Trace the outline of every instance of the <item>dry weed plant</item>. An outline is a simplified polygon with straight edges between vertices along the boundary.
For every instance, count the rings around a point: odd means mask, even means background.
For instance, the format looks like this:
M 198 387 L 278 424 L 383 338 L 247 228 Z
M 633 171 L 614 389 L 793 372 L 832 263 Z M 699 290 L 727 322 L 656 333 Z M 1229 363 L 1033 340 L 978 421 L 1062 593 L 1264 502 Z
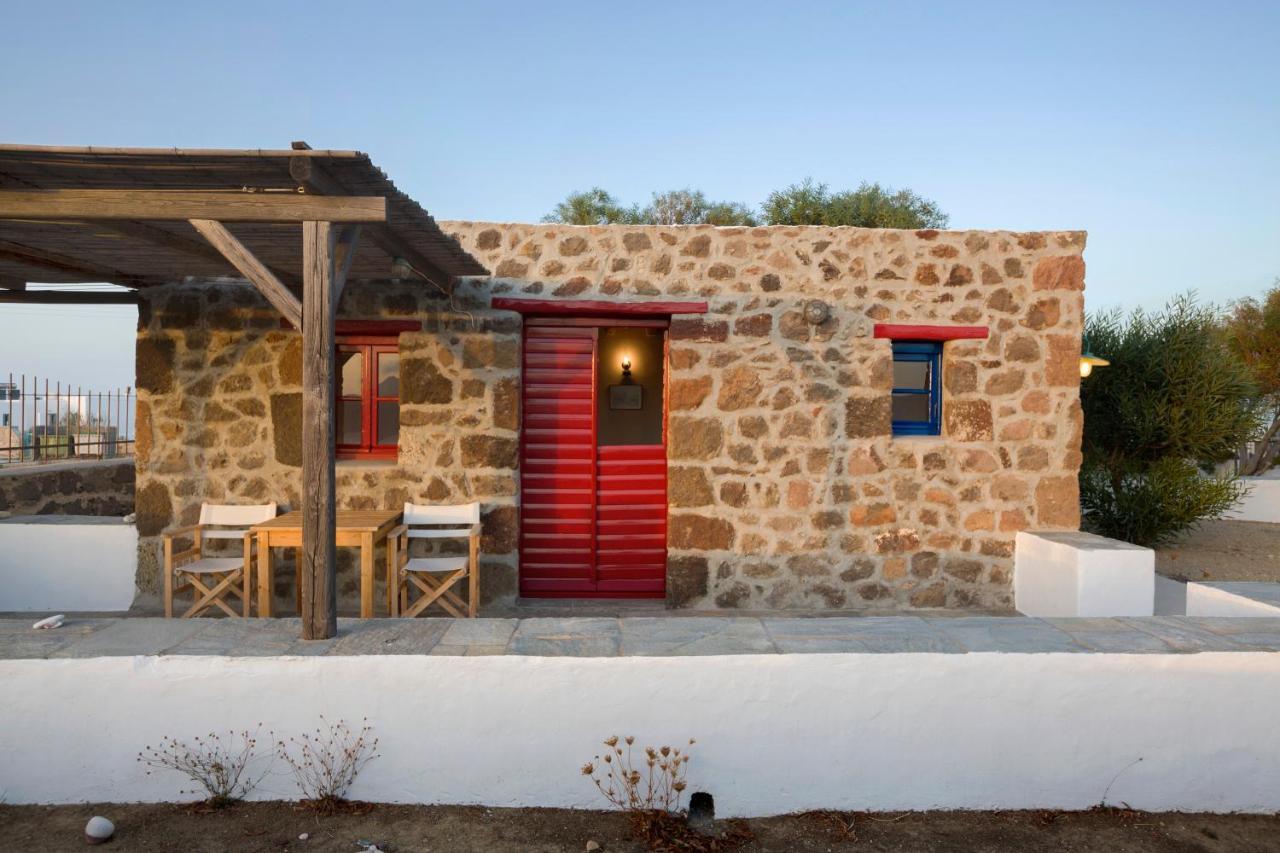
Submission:
M 624 738 L 625 749 L 619 745 L 620 739 L 616 734 L 603 742 L 607 750 L 582 767 L 582 775 L 589 776 L 602 795 L 615 806 L 630 813 L 660 811 L 670 813 L 678 813 L 680 800 L 687 785 L 685 777 L 689 757 L 688 752 L 668 746 L 644 748 L 644 759 L 638 763 L 633 752 L 634 736 Z M 696 742 L 691 739 L 689 746 Z
M 323 813 L 334 813 L 346 802 L 346 795 L 362 768 L 377 756 L 378 739 L 371 736 L 371 727 L 363 719 L 360 730 L 354 731 L 343 719 L 331 724 L 322 716 L 320 725 L 312 732 L 277 742 L 277 753 L 289 767 L 302 794 L 303 801 Z
M 164 736 L 157 746 L 145 746 L 136 759 L 149 768 L 145 773 L 150 776 L 153 769 L 173 770 L 184 775 L 200 787 L 181 791 L 182 794 L 205 794 L 205 804 L 212 808 L 220 809 L 245 798 L 257 785 L 266 774 L 270 759 L 269 752 L 260 771 L 250 772 L 250 765 L 263 756 L 257 752 L 259 730 L 215 733 L 194 737 L 191 742 L 180 741 L 171 736 Z

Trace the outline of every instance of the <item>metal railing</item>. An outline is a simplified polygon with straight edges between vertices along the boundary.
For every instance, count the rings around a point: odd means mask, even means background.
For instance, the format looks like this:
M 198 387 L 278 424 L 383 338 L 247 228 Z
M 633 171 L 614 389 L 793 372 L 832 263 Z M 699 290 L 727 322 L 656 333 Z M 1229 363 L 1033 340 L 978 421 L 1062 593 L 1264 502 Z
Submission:
M 7 382 L 0 380 L 0 466 L 12 464 L 54 462 L 81 459 L 105 459 L 126 456 L 133 452 L 134 442 L 133 429 L 135 394 L 132 388 L 103 392 L 95 392 L 76 385 L 9 373 Z

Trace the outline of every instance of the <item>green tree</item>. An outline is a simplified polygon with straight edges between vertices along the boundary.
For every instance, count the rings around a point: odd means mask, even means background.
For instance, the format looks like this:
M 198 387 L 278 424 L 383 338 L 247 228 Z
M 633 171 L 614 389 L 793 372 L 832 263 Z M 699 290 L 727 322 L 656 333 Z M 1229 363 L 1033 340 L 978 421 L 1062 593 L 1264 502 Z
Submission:
M 732 225 L 757 225 L 758 221 L 753 211 L 744 204 L 733 202 L 713 202 L 708 200 L 702 192 L 687 188 L 659 193 L 654 193 L 650 204 L 641 211 L 641 219 L 647 224 L 671 225 L 708 224 L 725 226 Z
M 628 208 L 622 206 L 616 198 L 600 187 L 593 187 L 589 190 L 570 193 L 565 200 L 557 204 L 551 213 L 543 217 L 543 222 L 579 225 L 600 225 L 618 223 L 632 223 L 641 221 L 640 212 L 636 207 Z
M 1233 457 L 1237 447 L 1256 430 L 1256 389 L 1246 365 L 1231 351 L 1219 329 L 1217 313 L 1210 307 L 1200 307 L 1190 295 L 1175 299 L 1159 314 L 1109 312 L 1087 318 L 1085 333 L 1091 350 L 1112 363 L 1082 382 L 1081 397 L 1084 417 L 1083 460 L 1080 479 L 1084 527 L 1100 534 L 1146 546 L 1160 545 L 1176 537 L 1204 519 L 1218 517 L 1238 501 L 1245 489 L 1235 475 L 1206 476 L 1201 469 Z
M 831 192 L 827 185 L 807 178 L 802 182 L 771 193 L 762 206 L 764 221 L 771 225 L 815 225 L 913 229 L 946 227 L 950 218 L 934 202 L 906 189 L 895 191 L 875 183 L 864 182 L 855 190 Z
M 1262 299 L 1247 298 L 1231 304 L 1223 321 L 1223 330 L 1229 347 L 1248 367 L 1258 388 L 1261 417 L 1253 451 L 1241 465 L 1241 473 L 1247 476 L 1263 474 L 1275 463 L 1280 452 L 1280 277 Z

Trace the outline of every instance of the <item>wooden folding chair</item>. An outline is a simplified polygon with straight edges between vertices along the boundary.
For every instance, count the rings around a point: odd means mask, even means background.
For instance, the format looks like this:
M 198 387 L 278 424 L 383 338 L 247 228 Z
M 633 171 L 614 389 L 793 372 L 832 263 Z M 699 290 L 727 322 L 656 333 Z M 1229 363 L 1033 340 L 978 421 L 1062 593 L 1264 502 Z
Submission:
M 273 503 L 247 506 L 202 504 L 199 523 L 164 534 L 164 600 L 166 617 L 173 617 L 174 594 L 192 590 L 193 604 L 182 614 L 182 618 L 194 617 L 216 606 L 230 617 L 249 616 L 251 600 L 250 589 L 254 550 L 253 537 L 248 528 L 277 516 L 277 505 Z M 219 557 L 206 555 L 206 540 L 242 540 L 242 552 L 240 557 Z M 190 550 L 174 553 L 174 541 L 190 538 L 193 544 Z M 236 613 L 226 601 L 231 595 L 241 599 L 241 613 Z
M 478 561 L 480 530 L 480 506 L 478 502 L 464 505 L 448 506 L 430 506 L 405 503 L 402 523 L 389 533 L 389 546 L 396 549 L 397 578 L 393 579 L 397 593 L 389 596 L 395 615 L 415 617 L 434 603 L 457 618 L 477 616 L 479 593 L 479 574 Z M 469 539 L 468 555 L 422 557 L 410 558 L 408 545 L 410 539 Z M 466 603 L 451 589 L 465 578 L 470 579 Z M 416 592 L 416 600 L 410 595 Z

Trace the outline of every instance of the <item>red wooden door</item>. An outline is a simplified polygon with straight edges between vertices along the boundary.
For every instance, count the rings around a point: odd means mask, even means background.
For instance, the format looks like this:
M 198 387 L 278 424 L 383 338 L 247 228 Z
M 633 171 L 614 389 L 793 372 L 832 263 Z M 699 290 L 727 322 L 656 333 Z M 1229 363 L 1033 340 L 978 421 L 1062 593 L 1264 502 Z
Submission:
M 527 325 L 524 332 L 521 485 L 520 594 L 526 597 L 662 597 L 665 593 L 666 551 L 666 455 L 664 445 L 597 447 L 596 327 L 590 325 Z

